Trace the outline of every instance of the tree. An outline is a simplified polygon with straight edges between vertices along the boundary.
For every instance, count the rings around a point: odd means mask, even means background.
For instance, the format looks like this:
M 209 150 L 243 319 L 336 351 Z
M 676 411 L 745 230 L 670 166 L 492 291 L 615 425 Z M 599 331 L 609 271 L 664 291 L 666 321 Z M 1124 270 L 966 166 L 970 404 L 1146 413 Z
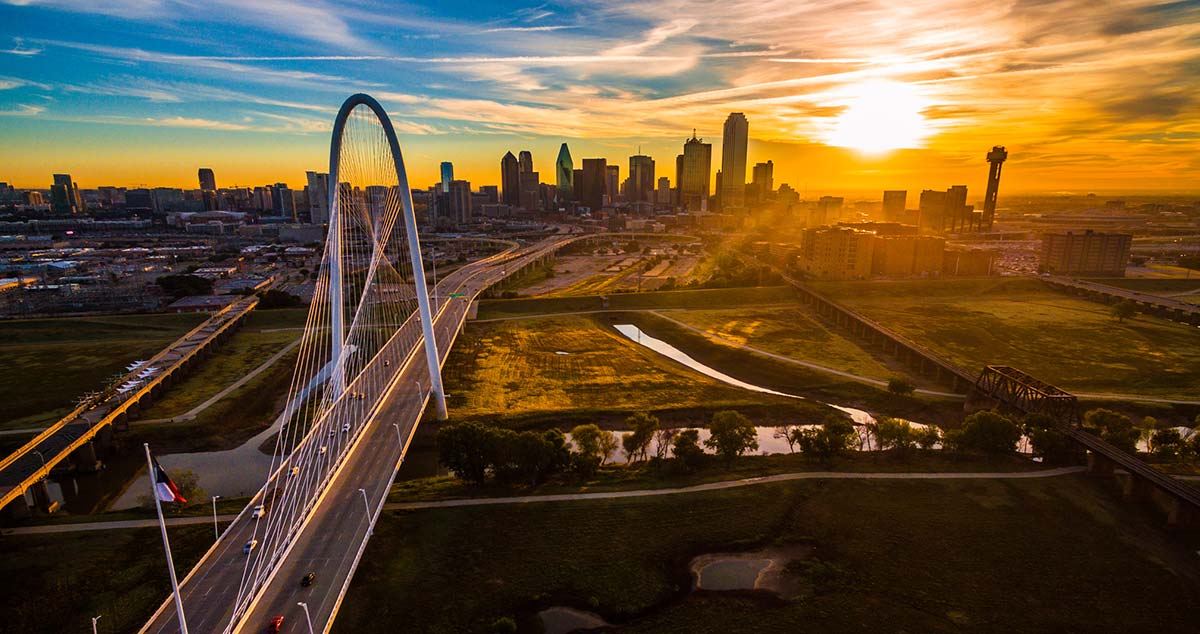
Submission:
M 492 453 L 494 442 L 490 429 L 476 422 L 464 422 L 443 427 L 436 432 L 435 441 L 438 448 L 440 462 L 461 479 L 481 485 L 486 477 L 487 470 L 492 461 Z
M 1021 428 L 1009 418 L 991 411 L 981 411 L 970 415 L 964 421 L 961 429 L 947 434 L 947 440 L 957 449 L 981 453 L 991 456 L 1013 452 L 1021 435 Z
M 212 293 L 214 283 L 208 279 L 194 275 L 183 274 L 181 275 L 165 275 L 157 278 L 156 283 L 167 294 L 176 299 L 194 295 L 208 295 Z
M 1159 423 L 1157 419 L 1151 416 L 1144 416 L 1139 426 L 1139 439 L 1146 442 L 1147 451 L 1154 453 L 1154 439 L 1155 433 L 1159 428 Z
M 675 437 L 680 431 L 674 428 L 665 428 L 656 431 L 654 437 L 655 457 L 660 460 L 665 460 L 670 450 Z
M 287 308 L 300 307 L 303 303 L 301 298 L 281 290 L 273 289 L 268 289 L 259 294 L 260 298 L 258 308 L 264 309 Z
M 1156 457 L 1166 459 L 1175 459 L 1187 454 L 1187 444 L 1178 429 L 1174 428 L 1165 428 L 1157 430 L 1153 433 L 1152 444 L 1152 452 Z
M 1041 456 L 1044 462 L 1051 464 L 1071 464 L 1080 462 L 1083 457 L 1082 449 L 1067 435 L 1058 421 L 1048 415 L 1035 413 L 1028 415 L 1023 419 L 1022 424 L 1025 433 L 1029 438 L 1034 453 Z
M 1131 453 L 1137 453 L 1137 443 L 1140 438 L 1141 434 L 1129 417 L 1107 409 L 1099 408 L 1085 413 L 1083 428 L 1119 448 Z
M 699 431 L 695 429 L 685 429 L 675 435 L 672 449 L 675 459 L 682 470 L 690 471 L 700 466 L 704 457 L 704 453 L 699 444 Z
M 1124 319 L 1132 319 L 1137 313 L 1137 304 L 1130 300 L 1122 300 L 1111 307 L 1111 315 L 1118 320 L 1119 323 L 1123 323 Z
M 875 432 L 880 450 L 896 450 L 903 453 L 916 445 L 916 436 L 908 421 L 879 415 Z
M 633 462 L 639 459 L 647 459 L 650 444 L 653 440 L 655 433 L 659 427 L 659 419 L 642 411 L 626 418 L 626 424 L 632 431 L 623 437 L 622 444 L 628 461 Z
M 930 450 L 942 440 L 940 430 L 936 425 L 928 424 L 921 428 L 914 430 L 915 438 L 917 445 L 924 450 Z
M 575 449 L 573 456 L 573 461 L 576 468 L 582 475 L 587 476 L 594 474 L 597 468 L 605 463 L 610 455 L 617 447 L 617 441 L 612 433 L 601 429 L 596 424 L 586 424 L 574 427 L 570 433 Z
M 750 450 L 758 449 L 757 431 L 751 421 L 741 414 L 735 411 L 722 411 L 714 414 L 710 426 L 710 438 L 704 442 L 705 446 L 712 449 L 729 463 L 735 458 Z
M 833 458 L 851 448 L 858 441 L 858 435 L 851 420 L 844 415 L 830 413 L 824 420 L 820 427 L 812 428 L 797 427 L 795 431 L 796 440 L 801 449 L 802 453 L 818 458 L 821 462 L 827 464 L 831 463 Z
M 887 388 L 890 393 L 902 396 L 911 396 L 915 391 L 915 386 L 904 378 L 894 377 L 888 380 Z
M 776 428 L 773 434 L 774 438 L 785 440 L 788 444 L 790 453 L 795 453 L 798 444 L 804 428 L 795 424 L 786 424 Z

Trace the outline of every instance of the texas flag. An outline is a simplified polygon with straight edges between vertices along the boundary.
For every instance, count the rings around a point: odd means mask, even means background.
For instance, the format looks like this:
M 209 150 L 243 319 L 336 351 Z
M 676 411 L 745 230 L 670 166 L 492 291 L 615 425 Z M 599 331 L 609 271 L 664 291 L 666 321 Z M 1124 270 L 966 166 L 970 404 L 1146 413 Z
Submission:
M 158 500 L 165 502 L 171 502 L 186 503 L 186 499 L 182 497 L 176 484 L 171 480 L 166 472 L 161 466 L 156 459 L 151 458 L 153 464 L 154 476 L 154 487 Z

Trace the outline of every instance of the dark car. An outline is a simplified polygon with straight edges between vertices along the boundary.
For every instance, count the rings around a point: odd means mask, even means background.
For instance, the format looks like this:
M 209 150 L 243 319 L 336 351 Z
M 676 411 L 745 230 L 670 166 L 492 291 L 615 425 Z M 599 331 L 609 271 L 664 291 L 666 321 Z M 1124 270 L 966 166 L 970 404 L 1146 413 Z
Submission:
M 309 572 L 303 577 L 301 581 L 301 586 L 308 587 L 314 584 L 316 577 L 315 572 Z
M 284 620 L 284 616 L 274 616 L 270 621 L 267 630 L 268 634 L 278 634 L 281 630 L 282 625 Z

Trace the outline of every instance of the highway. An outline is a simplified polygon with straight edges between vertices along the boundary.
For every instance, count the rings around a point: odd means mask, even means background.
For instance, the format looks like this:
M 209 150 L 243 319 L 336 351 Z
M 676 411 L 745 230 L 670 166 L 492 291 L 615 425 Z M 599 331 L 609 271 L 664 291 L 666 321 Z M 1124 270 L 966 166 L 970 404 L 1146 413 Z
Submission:
M 261 632 L 273 615 L 285 616 L 284 632 L 307 632 L 304 613 L 297 603 L 307 602 L 315 631 L 324 631 L 332 621 L 366 543 L 367 534 L 393 480 L 397 468 L 421 418 L 427 400 L 428 374 L 418 322 L 412 317 L 376 359 L 394 360 L 400 368 L 392 382 L 385 386 L 351 385 L 346 390 L 367 392 L 366 403 L 379 403 L 376 409 L 365 411 L 358 429 L 351 432 L 357 444 L 349 448 L 342 463 L 322 465 L 320 473 L 336 472 L 320 494 L 313 483 L 299 485 L 297 495 L 320 495 L 274 574 L 265 581 L 258 600 L 249 606 L 236 632 Z M 270 552 L 273 544 L 262 526 L 271 518 L 251 519 L 249 509 L 258 503 L 259 495 L 229 526 L 215 546 L 180 584 L 189 632 L 220 632 L 230 624 L 248 559 L 241 549 L 252 534 L 262 540 L 253 557 Z M 444 361 L 464 320 L 471 301 L 482 291 L 525 264 L 556 249 L 571 238 L 555 236 L 521 250 L 519 255 L 502 256 L 465 266 L 438 282 L 438 297 L 445 298 L 452 292 L 466 295 L 460 299 L 444 299 L 435 310 L 435 336 L 440 361 Z M 179 632 L 174 605 L 169 598 L 141 632 Z M 310 587 L 301 587 L 300 578 L 314 571 L 318 580 Z M 364 401 L 344 399 L 332 407 L 363 407 Z M 372 515 L 368 515 L 361 489 L 366 492 Z M 326 442 L 320 433 L 307 440 Z

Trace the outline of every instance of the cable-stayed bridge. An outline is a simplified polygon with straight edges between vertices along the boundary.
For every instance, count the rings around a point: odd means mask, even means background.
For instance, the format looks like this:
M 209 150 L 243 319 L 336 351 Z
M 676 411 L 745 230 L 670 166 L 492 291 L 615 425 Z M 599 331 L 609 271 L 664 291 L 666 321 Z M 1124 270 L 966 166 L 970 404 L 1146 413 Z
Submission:
M 363 551 L 399 465 L 427 404 L 432 401 L 440 419 L 446 416 L 439 369 L 463 323 L 471 300 L 484 290 L 531 263 L 547 257 L 573 238 L 553 237 L 523 248 L 514 244 L 501 253 L 464 266 L 439 282 L 437 296 L 464 295 L 433 306 L 429 300 L 408 182 L 396 136 L 384 110 L 368 95 L 354 95 L 344 103 L 335 121 L 330 158 L 330 223 L 324 254 L 270 470 L 260 491 L 180 584 L 183 610 L 189 632 L 258 632 L 277 614 L 302 632 L 309 617 L 315 632 L 328 630 Z M 166 600 L 142 632 L 178 632 L 182 629 L 173 601 Z M 299 583 L 307 572 L 316 572 L 317 583 L 306 588 Z

